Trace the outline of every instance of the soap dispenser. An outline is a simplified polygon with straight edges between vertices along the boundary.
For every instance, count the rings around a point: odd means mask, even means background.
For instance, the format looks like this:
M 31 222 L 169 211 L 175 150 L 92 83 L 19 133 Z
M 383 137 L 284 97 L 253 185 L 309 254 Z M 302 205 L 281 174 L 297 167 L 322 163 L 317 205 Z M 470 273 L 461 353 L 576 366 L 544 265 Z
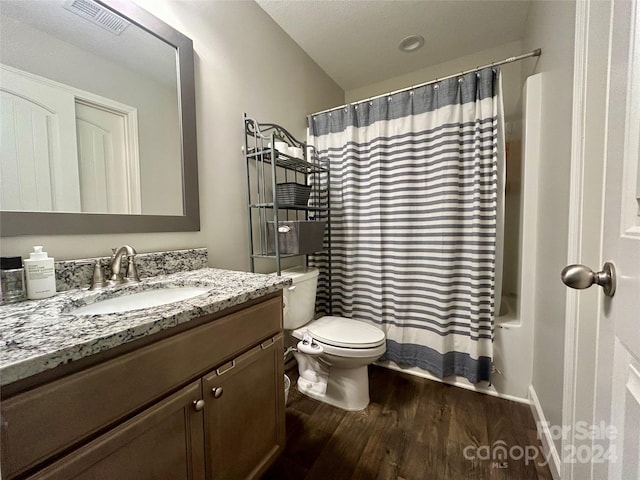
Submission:
M 30 258 L 24 260 L 25 271 L 27 292 L 28 299 L 40 299 L 52 296 L 56 293 L 56 288 L 54 262 L 53 258 L 48 257 L 47 252 L 44 252 L 42 246 L 35 246 L 34 251 L 30 253 Z

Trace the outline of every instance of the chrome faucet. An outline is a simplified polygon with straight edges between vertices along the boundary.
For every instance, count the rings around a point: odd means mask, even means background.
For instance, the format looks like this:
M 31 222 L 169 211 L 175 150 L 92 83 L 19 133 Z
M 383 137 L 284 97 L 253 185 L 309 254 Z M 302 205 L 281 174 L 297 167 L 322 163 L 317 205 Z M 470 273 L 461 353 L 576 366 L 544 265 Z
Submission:
M 140 280 L 135 265 L 134 260 L 136 253 L 135 249 L 128 245 L 124 245 L 116 249 L 112 249 L 113 253 L 110 264 L 111 274 L 109 280 L 109 284 L 132 283 L 139 282 Z M 122 258 L 123 256 L 127 256 L 127 270 L 124 278 L 120 271 Z

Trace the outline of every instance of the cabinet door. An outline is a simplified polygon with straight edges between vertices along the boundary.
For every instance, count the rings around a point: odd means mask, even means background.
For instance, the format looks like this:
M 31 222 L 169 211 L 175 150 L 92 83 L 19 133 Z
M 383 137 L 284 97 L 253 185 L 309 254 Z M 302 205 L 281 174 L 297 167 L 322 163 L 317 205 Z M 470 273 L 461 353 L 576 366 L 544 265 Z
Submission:
M 203 402 L 196 407 L 194 402 L 201 400 L 201 384 L 198 380 L 109 432 L 77 450 L 31 477 L 31 479 L 63 480 L 113 480 L 190 479 L 199 480 L 204 479 L 204 465 Z
M 284 419 L 283 338 L 281 334 L 250 350 L 233 361 L 220 367 L 203 379 L 204 397 L 206 401 L 205 414 L 205 435 L 207 470 L 207 478 L 219 480 L 251 479 L 258 478 L 284 448 L 285 436 Z

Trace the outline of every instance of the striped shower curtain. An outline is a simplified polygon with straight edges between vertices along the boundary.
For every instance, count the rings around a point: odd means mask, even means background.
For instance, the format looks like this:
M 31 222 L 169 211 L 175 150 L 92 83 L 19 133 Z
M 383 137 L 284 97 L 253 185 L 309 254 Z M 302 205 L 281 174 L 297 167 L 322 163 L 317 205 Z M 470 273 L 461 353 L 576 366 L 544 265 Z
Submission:
M 371 322 L 384 330 L 387 336 L 387 350 L 383 360 L 390 360 L 400 365 L 421 367 L 440 377 L 460 375 L 475 383 L 491 378 L 496 269 L 497 219 L 502 204 L 504 159 L 498 130 L 502 105 L 499 89 L 499 74 L 495 69 L 487 68 L 474 73 L 309 117 L 309 141 L 329 163 L 331 249 L 329 278 L 327 256 L 311 257 L 310 263 L 321 268 L 318 297 L 320 310 L 330 302 L 332 314 Z

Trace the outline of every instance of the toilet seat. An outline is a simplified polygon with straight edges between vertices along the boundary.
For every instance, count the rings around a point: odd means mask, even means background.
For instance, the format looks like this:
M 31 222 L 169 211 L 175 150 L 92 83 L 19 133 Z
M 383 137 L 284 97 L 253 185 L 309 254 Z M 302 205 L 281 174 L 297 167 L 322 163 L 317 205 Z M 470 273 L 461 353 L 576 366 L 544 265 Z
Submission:
M 339 347 L 324 343 L 317 340 L 316 341 L 322 348 L 324 354 L 332 355 L 337 357 L 350 358 L 361 358 L 376 357 L 376 359 L 381 356 L 386 352 L 386 345 L 384 341 L 376 347 L 362 348 Z
M 318 342 L 327 347 L 335 347 L 341 350 L 352 349 L 375 349 L 380 346 L 385 344 L 385 335 L 383 331 L 373 326 L 362 321 L 332 316 L 324 316 L 310 323 L 306 328 L 309 334 Z

